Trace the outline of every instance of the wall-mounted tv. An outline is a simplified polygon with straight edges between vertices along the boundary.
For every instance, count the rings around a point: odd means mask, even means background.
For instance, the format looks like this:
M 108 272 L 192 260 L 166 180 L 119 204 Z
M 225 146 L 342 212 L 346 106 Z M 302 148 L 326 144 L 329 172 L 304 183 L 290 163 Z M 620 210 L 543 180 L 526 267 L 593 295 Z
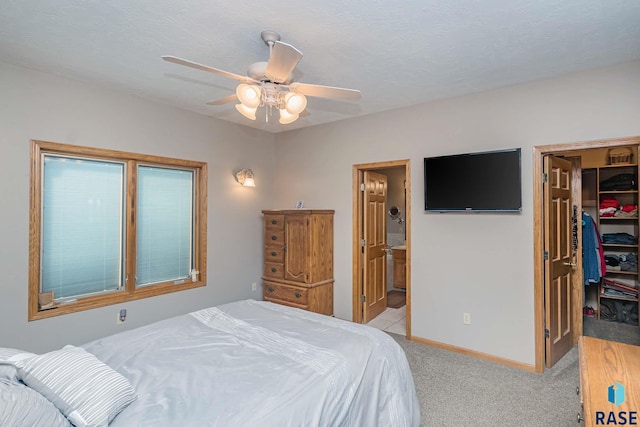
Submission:
M 520 212 L 522 207 L 521 190 L 521 148 L 471 153 L 424 158 L 425 211 L 447 212 L 457 211 L 470 212 Z

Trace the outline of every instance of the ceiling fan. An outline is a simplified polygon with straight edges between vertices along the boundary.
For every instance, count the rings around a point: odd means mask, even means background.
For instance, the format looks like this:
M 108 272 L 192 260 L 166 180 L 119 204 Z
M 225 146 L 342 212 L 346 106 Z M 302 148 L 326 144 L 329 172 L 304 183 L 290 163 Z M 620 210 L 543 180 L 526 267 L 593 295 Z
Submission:
M 305 96 L 349 100 L 360 100 L 361 94 L 359 90 L 294 82 L 291 74 L 303 56 L 301 52 L 291 45 L 280 41 L 280 36 L 277 32 L 268 30 L 261 33 L 261 38 L 270 50 L 270 56 L 268 62 L 258 62 L 251 64 L 245 76 L 229 72 L 173 56 L 162 56 L 163 60 L 231 78 L 241 82 L 237 87 L 234 94 L 206 103 L 210 105 L 220 105 L 237 101 L 236 108 L 242 115 L 251 120 L 256 120 L 256 109 L 262 105 L 269 109 L 266 115 L 267 122 L 273 109 L 279 110 L 281 124 L 292 123 L 301 116 L 310 114 L 306 109 L 307 101 Z

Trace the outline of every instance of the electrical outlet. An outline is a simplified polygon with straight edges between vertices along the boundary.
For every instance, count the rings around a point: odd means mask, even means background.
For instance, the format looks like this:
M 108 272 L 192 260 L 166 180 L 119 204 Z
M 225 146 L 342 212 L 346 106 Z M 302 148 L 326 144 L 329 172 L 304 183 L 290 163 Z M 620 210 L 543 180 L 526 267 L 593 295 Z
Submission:
M 251 285 L 251 289 L 252 291 L 256 291 L 257 289 L 257 283 L 255 282 L 254 281 Z
M 471 320 L 470 313 L 463 313 L 463 322 L 466 326 L 467 325 L 471 324 Z
M 125 322 L 127 313 L 126 309 L 122 309 L 118 312 L 117 317 L 117 324 L 121 324 Z

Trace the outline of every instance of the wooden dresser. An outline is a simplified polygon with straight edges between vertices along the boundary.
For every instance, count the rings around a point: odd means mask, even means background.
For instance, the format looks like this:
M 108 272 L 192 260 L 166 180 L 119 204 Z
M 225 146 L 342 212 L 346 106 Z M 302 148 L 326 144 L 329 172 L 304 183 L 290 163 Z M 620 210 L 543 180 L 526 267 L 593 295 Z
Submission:
M 333 210 L 299 210 L 263 210 L 264 220 L 264 253 L 263 290 L 264 300 L 333 316 Z
M 578 414 L 578 418 L 584 419 L 585 426 L 608 425 L 640 425 L 640 347 L 584 336 L 580 336 L 579 343 L 580 386 L 579 392 L 583 412 Z M 624 386 L 624 393 L 618 386 Z M 610 395 L 609 388 L 614 387 Z

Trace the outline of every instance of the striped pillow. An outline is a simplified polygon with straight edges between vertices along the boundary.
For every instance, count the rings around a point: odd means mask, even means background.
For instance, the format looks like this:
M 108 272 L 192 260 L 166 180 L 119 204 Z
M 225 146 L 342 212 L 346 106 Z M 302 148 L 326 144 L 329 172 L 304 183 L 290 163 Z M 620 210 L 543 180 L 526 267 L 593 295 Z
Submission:
M 108 425 L 119 412 L 136 399 L 135 391 L 127 379 L 83 349 L 75 346 L 68 345 L 61 349 L 15 362 L 23 382 L 46 397 L 77 427 Z

